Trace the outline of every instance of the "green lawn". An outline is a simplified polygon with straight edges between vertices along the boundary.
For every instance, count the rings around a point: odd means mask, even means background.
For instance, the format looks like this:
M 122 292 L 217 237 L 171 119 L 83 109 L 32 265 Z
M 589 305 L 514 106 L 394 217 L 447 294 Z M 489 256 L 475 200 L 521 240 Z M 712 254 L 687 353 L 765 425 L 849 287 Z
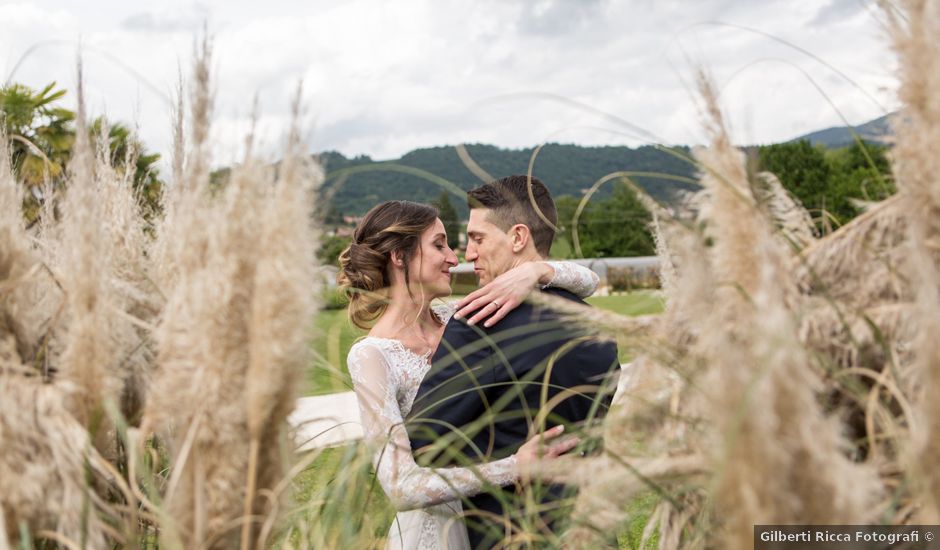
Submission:
M 659 293 L 652 291 L 634 291 L 634 292 L 605 296 L 592 297 L 585 300 L 596 307 L 609 310 L 622 315 L 634 316 L 660 313 L 663 308 L 663 303 Z M 622 364 L 632 361 L 636 352 L 628 342 L 620 342 L 618 348 L 618 360 Z
M 308 385 L 304 394 L 311 395 L 319 395 L 351 390 L 346 363 L 346 357 L 350 348 L 357 339 L 366 333 L 351 324 L 345 309 L 320 311 L 315 321 L 316 332 L 313 344 L 315 355 L 315 362 L 307 377 Z
M 599 296 L 587 298 L 587 302 L 596 307 L 612 311 L 619 314 L 634 316 L 660 313 L 663 309 L 663 302 L 659 291 L 648 291 L 644 290 L 605 296 Z
M 345 360 L 349 349 L 356 339 L 366 334 L 349 322 L 346 310 L 323 310 L 315 320 L 316 334 L 313 344 L 316 357 L 315 363 L 308 373 L 305 395 L 319 395 L 351 390 Z M 662 310 L 662 301 L 657 292 L 649 291 L 636 291 L 631 293 L 587 298 L 587 302 L 596 307 L 627 315 L 640 315 L 658 313 Z M 629 356 L 628 350 L 621 350 L 621 360 L 627 360 Z
M 324 450 L 312 464 L 294 480 L 295 497 L 300 505 L 296 513 L 309 519 L 304 530 L 316 529 L 312 525 L 327 523 L 329 527 L 328 541 L 308 533 L 308 538 L 329 546 L 363 546 L 365 538 L 373 542 L 384 536 L 394 512 L 368 470 L 368 457 L 363 457 L 359 444 Z M 345 310 L 323 310 L 316 318 L 316 334 L 313 344 L 316 360 L 307 377 L 307 396 L 351 390 L 345 360 L 349 347 L 365 332 L 350 324 Z M 653 314 L 662 311 L 663 304 L 656 291 L 637 291 L 618 295 L 591 297 L 587 301 L 596 307 L 627 315 Z M 643 528 L 658 501 L 654 495 L 644 495 L 634 500 L 629 507 L 630 519 L 617 536 L 620 548 L 634 548 L 640 541 Z M 628 350 L 621 350 L 621 360 L 629 356 Z M 292 539 L 300 536 L 295 528 L 291 535 Z

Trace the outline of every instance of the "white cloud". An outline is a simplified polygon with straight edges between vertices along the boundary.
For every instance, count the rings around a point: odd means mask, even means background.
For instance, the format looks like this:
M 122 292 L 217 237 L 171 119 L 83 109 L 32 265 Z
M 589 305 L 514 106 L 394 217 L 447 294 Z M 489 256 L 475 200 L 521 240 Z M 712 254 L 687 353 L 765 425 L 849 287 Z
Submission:
M 192 2 L 173 0 L 143 9 L 118 0 L 73 1 L 51 0 L 0 4 L 5 33 L 0 38 L 0 74 L 6 75 L 27 48 L 47 40 L 60 41 L 38 48 L 17 70 L 16 79 L 37 87 L 55 79 L 70 88 L 74 83 L 75 42 L 80 35 L 85 46 L 85 76 L 91 107 L 127 121 L 136 117 L 150 148 L 168 152 L 170 135 L 167 98 L 175 86 L 178 65 L 187 74 L 195 35 L 205 20 L 214 38 L 217 98 L 216 129 L 218 163 L 237 157 L 255 93 L 264 112 L 259 128 L 273 155 L 287 122 L 291 98 L 301 78 L 310 116 L 317 123 L 311 135 L 311 147 L 391 159 L 416 147 L 479 141 L 514 147 L 530 146 L 547 139 L 593 144 L 641 142 L 637 139 L 587 127 L 626 131 L 608 120 L 558 102 L 535 98 L 485 100 L 518 92 L 544 92 L 567 97 L 606 111 L 677 144 L 701 139 L 694 97 L 689 89 L 694 63 L 705 64 L 723 91 L 723 100 L 739 142 L 771 142 L 841 123 L 837 113 L 809 80 L 809 76 L 853 124 L 867 120 L 893 108 L 891 59 L 870 7 L 855 0 L 767 1 L 546 0 L 507 2 L 498 0 L 302 2 L 270 0 L 262 5 L 245 0 Z M 830 63 L 856 83 L 852 85 L 824 64 L 779 40 L 788 41 Z M 750 27 L 777 38 L 714 22 Z
M 197 3 L 182 9 L 164 6 L 155 11 L 145 11 L 131 14 L 122 20 L 121 28 L 133 31 L 176 32 L 182 31 L 189 32 L 194 32 L 199 30 L 208 16 L 207 9 L 201 4 Z

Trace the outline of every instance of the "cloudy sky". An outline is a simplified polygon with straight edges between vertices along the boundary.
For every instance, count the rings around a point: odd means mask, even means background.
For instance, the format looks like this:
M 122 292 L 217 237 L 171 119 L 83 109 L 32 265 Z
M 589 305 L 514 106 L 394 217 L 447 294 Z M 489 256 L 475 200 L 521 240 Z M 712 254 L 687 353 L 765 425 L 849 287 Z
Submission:
M 52 81 L 74 90 L 77 44 L 81 41 L 89 110 L 137 125 L 150 150 L 169 151 L 170 103 L 179 70 L 188 78 L 195 38 L 205 24 L 214 43 L 216 164 L 226 164 L 237 156 L 256 94 L 262 111 L 259 130 L 269 151 L 275 151 L 289 117 L 290 99 L 302 79 L 311 151 L 337 150 L 347 155 L 367 154 L 378 159 L 394 158 L 416 147 L 477 142 L 520 148 L 548 141 L 588 144 L 695 143 L 701 140 L 698 111 L 691 87 L 695 67 L 706 66 L 718 85 L 738 143 L 769 143 L 842 123 L 839 113 L 855 125 L 879 116 L 895 108 L 893 63 L 875 5 L 863 0 L 431 0 L 264 1 L 222 0 L 139 2 L 128 0 L 0 0 L 0 78 L 38 87 Z

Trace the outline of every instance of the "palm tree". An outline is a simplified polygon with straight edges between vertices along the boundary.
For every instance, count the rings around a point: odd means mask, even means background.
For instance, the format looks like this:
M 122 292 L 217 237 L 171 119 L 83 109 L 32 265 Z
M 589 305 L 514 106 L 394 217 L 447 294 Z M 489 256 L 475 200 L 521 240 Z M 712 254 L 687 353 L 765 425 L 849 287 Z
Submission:
M 71 110 L 51 105 L 66 94 L 66 90 L 55 90 L 56 83 L 54 82 L 37 92 L 24 85 L 14 83 L 0 88 L 0 109 L 5 132 L 12 142 L 13 156 L 13 166 L 20 179 L 30 186 L 41 184 L 45 179 L 59 177 L 70 152 L 74 138 L 72 126 L 75 116 Z
M 72 125 L 75 115 L 72 111 L 52 105 L 66 94 L 66 90 L 57 90 L 54 82 L 37 92 L 24 85 L 15 83 L 0 88 L 0 122 L 11 144 L 12 164 L 15 175 L 29 188 L 24 205 L 24 214 L 30 224 L 38 217 L 41 196 L 40 186 L 47 181 L 54 184 L 60 178 L 70 154 L 74 140 Z
M 53 105 L 67 93 L 64 89 L 57 90 L 54 82 L 37 92 L 24 85 L 14 83 L 0 88 L 0 123 L 11 144 L 13 173 L 28 189 L 24 202 L 24 215 L 30 225 L 38 219 L 42 200 L 41 186 L 47 182 L 55 188 L 62 184 L 62 175 L 70 158 L 75 137 L 74 121 L 75 113 L 71 110 Z M 134 186 L 141 205 L 148 217 L 158 207 L 161 185 L 155 165 L 159 158 L 159 154 L 149 154 L 127 126 L 117 123 L 109 123 L 100 117 L 89 126 L 89 131 L 95 137 L 107 126 L 110 157 L 114 166 L 122 166 L 129 158 L 134 164 Z M 93 136 L 92 143 L 98 143 Z

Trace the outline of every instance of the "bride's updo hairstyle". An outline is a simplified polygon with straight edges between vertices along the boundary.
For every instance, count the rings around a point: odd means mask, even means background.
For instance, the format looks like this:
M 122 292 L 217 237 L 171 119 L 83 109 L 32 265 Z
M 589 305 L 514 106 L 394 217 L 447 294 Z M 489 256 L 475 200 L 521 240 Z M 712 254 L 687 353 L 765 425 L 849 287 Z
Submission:
M 430 206 L 409 201 L 387 201 L 372 208 L 361 220 L 354 233 L 352 242 L 339 256 L 340 270 L 337 276 L 337 283 L 345 289 L 349 302 L 349 315 L 352 322 L 360 328 L 367 329 L 384 311 L 387 306 L 387 298 L 383 290 L 390 285 L 389 266 L 393 252 L 400 252 L 404 262 L 406 284 L 408 281 L 408 262 L 419 248 L 421 235 L 439 216 L 438 210 Z

